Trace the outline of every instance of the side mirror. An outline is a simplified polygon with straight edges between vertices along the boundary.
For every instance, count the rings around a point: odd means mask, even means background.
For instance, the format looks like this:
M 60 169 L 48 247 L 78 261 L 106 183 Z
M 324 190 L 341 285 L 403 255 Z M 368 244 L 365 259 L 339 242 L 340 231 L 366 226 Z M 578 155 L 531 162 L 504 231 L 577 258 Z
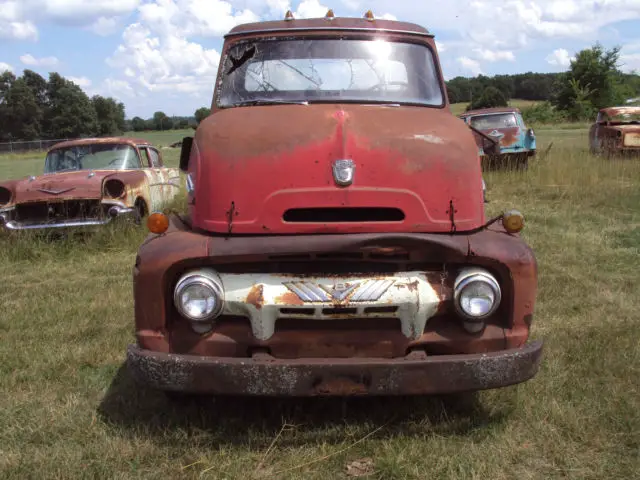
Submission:
M 186 172 L 188 171 L 189 162 L 193 141 L 193 137 L 184 137 L 182 141 L 180 158 L 179 167 L 181 171 Z

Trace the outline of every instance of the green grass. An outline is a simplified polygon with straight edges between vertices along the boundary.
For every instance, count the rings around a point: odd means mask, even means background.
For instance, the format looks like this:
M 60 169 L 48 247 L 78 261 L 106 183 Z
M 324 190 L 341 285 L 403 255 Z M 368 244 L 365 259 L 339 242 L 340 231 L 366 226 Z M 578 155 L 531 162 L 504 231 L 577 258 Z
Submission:
M 53 241 L 30 235 L 0 236 L 0 266 L 3 280 L 0 295 L 0 477 L 10 479 L 38 478 L 317 479 L 347 478 L 346 468 L 361 460 L 373 479 L 604 479 L 633 479 L 640 473 L 640 287 L 640 160 L 613 161 L 588 155 L 584 130 L 538 133 L 541 151 L 553 140 L 554 145 L 547 157 L 534 160 L 528 173 L 487 173 L 489 215 L 510 207 L 522 209 L 528 222 L 523 235 L 535 250 L 539 264 L 539 293 L 532 336 L 546 341 L 542 368 L 536 378 L 518 386 L 451 398 L 257 400 L 232 398 L 205 399 L 183 405 L 170 403 L 162 394 L 134 385 L 123 365 L 126 345 L 133 341 L 133 308 L 131 272 L 143 230 L 107 228 L 84 240 Z

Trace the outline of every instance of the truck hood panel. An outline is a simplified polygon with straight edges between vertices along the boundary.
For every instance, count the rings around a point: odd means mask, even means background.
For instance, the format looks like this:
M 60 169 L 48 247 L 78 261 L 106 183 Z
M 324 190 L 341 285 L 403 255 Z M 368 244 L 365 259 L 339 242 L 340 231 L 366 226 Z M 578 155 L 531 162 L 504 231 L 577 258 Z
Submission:
M 191 212 L 195 227 L 218 233 L 306 233 L 399 231 L 438 232 L 463 231 L 481 226 L 484 221 L 480 164 L 473 136 L 466 125 L 448 111 L 421 107 L 402 107 L 351 105 L 279 105 L 236 108 L 216 112 L 205 120 L 197 130 L 190 166 L 197 187 Z M 297 208 L 364 208 L 394 208 L 403 212 L 405 219 L 389 221 L 306 221 L 302 223 L 282 220 L 286 210 Z M 342 159 L 351 159 L 356 166 L 352 185 L 338 186 L 334 178 L 333 163 Z

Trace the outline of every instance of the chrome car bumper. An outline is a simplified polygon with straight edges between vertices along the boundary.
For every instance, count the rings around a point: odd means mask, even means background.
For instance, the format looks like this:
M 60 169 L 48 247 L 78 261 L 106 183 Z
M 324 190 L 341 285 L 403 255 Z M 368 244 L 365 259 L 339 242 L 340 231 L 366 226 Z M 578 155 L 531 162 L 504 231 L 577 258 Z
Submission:
M 82 227 L 87 226 L 97 226 L 106 225 L 116 218 L 133 214 L 136 210 L 133 208 L 124 207 L 117 205 L 113 205 L 108 211 L 108 215 L 103 218 L 93 218 L 71 219 L 53 222 L 41 222 L 37 223 L 25 222 L 19 222 L 14 220 L 10 220 L 9 211 L 0 212 L 0 227 L 10 231 L 52 229 Z

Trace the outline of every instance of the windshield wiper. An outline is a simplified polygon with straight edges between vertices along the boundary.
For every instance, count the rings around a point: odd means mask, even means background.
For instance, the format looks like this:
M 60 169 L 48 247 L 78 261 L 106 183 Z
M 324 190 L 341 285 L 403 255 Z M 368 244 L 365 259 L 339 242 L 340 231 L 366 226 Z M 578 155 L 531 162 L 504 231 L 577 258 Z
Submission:
M 254 105 L 265 105 L 280 104 L 303 105 L 308 105 L 308 101 L 293 101 L 273 99 L 272 100 L 268 99 L 254 99 L 252 100 L 248 100 L 236 102 L 228 106 L 232 107 Z

